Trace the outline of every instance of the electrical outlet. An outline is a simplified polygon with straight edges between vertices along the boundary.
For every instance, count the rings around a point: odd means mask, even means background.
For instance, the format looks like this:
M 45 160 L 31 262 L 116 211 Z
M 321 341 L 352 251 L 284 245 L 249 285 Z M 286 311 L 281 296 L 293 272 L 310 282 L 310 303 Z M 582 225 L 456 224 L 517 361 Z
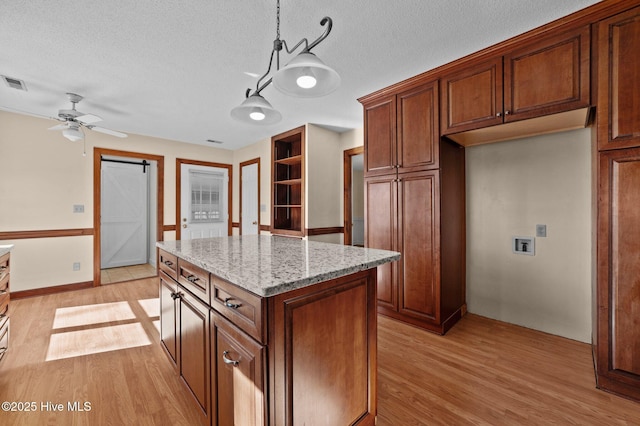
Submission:
M 84 205 L 73 205 L 73 212 L 76 213 L 84 213 Z
M 545 237 L 547 236 L 546 232 L 547 233 L 546 225 L 542 224 L 537 224 L 536 227 L 536 237 Z
M 79 271 L 81 268 L 81 263 L 79 262 L 74 262 L 73 265 L 73 271 Z

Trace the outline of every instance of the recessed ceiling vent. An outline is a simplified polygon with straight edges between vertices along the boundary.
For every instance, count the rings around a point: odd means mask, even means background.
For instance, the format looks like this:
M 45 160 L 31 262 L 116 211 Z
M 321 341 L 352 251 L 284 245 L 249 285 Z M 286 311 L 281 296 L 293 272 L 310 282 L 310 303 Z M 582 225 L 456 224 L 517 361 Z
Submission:
M 205 140 L 210 143 L 219 144 L 223 144 L 223 142 L 218 140 L 209 139 Z
M 1 76 L 8 86 L 15 89 L 25 91 L 27 91 L 26 84 L 21 80 L 5 76 Z

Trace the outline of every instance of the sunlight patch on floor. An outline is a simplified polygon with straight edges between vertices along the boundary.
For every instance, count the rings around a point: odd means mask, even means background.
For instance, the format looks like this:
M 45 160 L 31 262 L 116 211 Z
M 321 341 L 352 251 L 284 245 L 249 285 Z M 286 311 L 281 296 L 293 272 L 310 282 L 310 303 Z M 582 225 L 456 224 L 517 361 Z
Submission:
M 83 326 L 118 321 L 136 319 L 135 315 L 130 307 L 128 302 L 113 302 L 111 303 L 95 304 L 61 308 L 56 309 L 53 326 L 53 329 L 58 329 Z
M 152 343 L 140 323 L 133 323 L 131 324 L 126 324 L 103 327 L 94 327 L 89 329 L 51 334 L 46 360 L 49 361 L 124 349 L 149 345 Z
M 147 315 L 147 316 L 151 318 L 155 317 L 159 317 L 160 311 L 159 298 L 151 298 L 149 299 L 142 299 L 138 300 L 138 302 Z

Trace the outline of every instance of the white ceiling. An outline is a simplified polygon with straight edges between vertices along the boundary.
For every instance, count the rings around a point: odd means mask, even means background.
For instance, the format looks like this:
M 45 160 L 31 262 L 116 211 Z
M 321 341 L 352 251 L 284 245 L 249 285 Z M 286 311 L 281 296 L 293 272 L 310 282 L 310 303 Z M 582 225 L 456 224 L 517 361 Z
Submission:
M 0 74 L 25 81 L 29 91 L 20 92 L 0 82 L 0 108 L 24 111 L 50 117 L 70 105 L 64 93 L 74 92 L 86 97 L 77 107 L 81 112 L 97 114 L 104 119 L 100 126 L 120 131 L 200 144 L 208 144 L 207 139 L 223 141 L 221 148 L 236 149 L 309 122 L 341 129 L 362 128 L 362 110 L 357 98 L 544 24 L 598 2 L 594 0 L 346 0 L 303 1 L 281 0 L 281 36 L 291 47 L 303 37 L 312 41 L 325 31 L 319 23 L 323 15 L 333 18 L 333 32 L 312 51 L 340 74 L 342 81 L 338 89 L 326 97 L 311 99 L 289 98 L 270 86 L 261 93 L 284 117 L 280 123 L 262 127 L 242 124 L 230 118 L 230 110 L 242 102 L 247 88 L 255 88 L 256 79 L 244 73 L 263 74 L 266 70 L 276 30 L 276 0 L 198 0 L 184 1 L 154 0 L 86 0 L 82 1 L 0 0 Z M 291 58 L 284 54 L 283 65 Z

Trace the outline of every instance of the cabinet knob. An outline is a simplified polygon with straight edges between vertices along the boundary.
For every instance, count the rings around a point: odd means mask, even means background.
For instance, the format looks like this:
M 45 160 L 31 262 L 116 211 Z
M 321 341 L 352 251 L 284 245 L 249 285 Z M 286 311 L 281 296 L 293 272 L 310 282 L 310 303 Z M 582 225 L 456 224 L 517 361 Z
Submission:
M 259 223 L 257 221 L 253 221 L 252 223 L 253 225 L 257 225 Z
M 173 262 L 167 260 L 167 261 L 162 262 L 165 264 L 165 265 L 170 267 L 173 266 Z
M 193 275 L 190 275 L 186 277 L 187 281 L 192 282 L 190 283 L 195 283 L 200 279 L 197 276 Z
M 497 114 L 496 112 L 496 117 L 501 117 L 502 115 L 501 111 L 500 113 L 499 111 Z
M 180 298 L 180 294 L 177 292 L 172 292 L 171 295 L 172 299 L 175 300 L 179 298 Z
M 509 115 L 510 113 L 510 112 L 508 109 L 506 112 L 505 110 L 505 115 Z
M 235 304 L 230 302 L 230 300 L 234 300 L 231 298 L 226 298 L 224 301 L 224 305 L 229 308 L 233 309 L 237 309 L 242 306 L 240 305 L 242 304 Z
M 225 364 L 233 365 L 235 368 L 239 363 L 239 361 L 230 359 L 228 356 L 227 356 L 229 352 L 228 351 L 224 351 L 223 354 L 223 360 Z

